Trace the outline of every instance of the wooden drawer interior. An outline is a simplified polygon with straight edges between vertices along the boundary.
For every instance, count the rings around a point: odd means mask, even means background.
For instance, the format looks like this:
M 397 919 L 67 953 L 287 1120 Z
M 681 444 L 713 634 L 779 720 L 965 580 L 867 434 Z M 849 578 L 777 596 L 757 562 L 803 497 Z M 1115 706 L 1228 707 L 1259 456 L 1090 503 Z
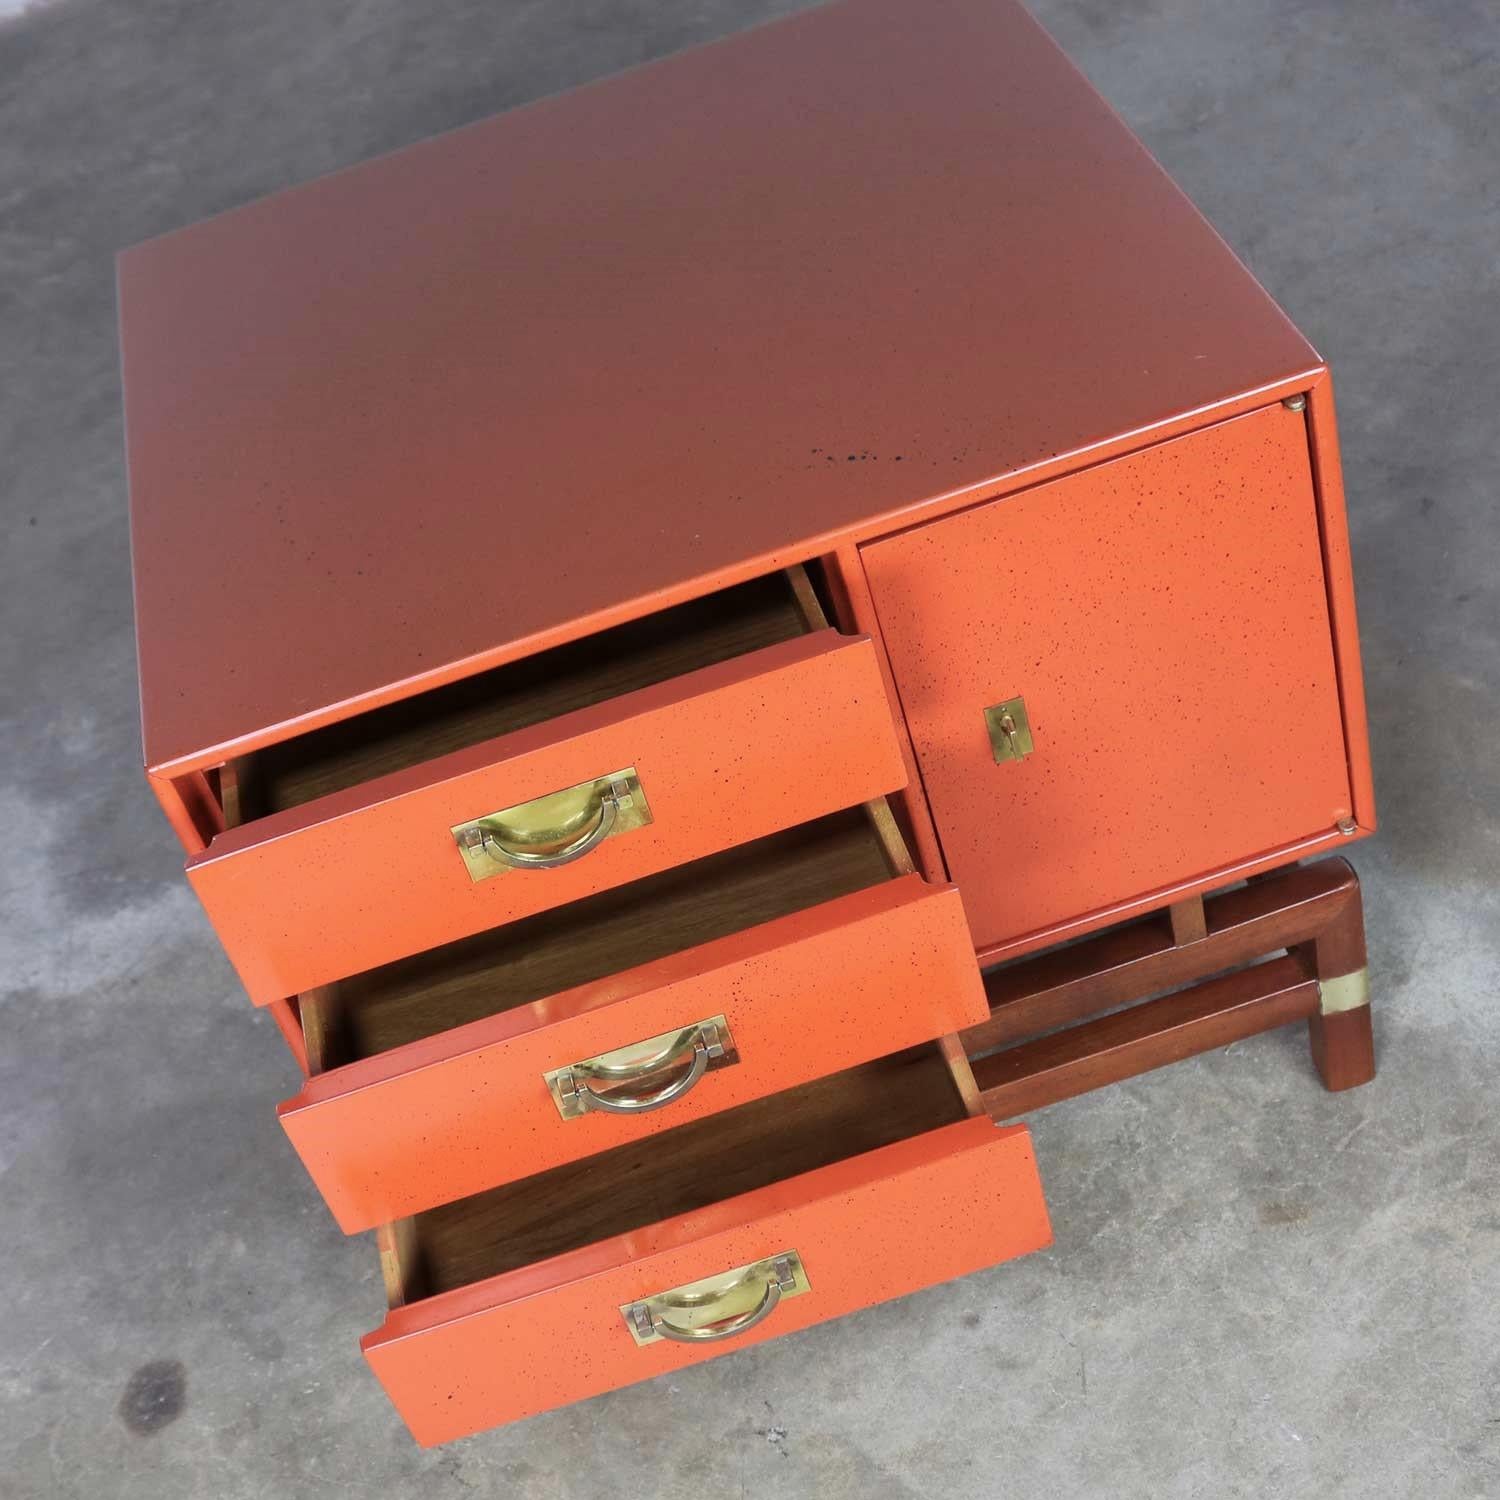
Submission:
M 311 1071 L 316 1073 L 372 1056 L 912 872 L 913 863 L 884 799 L 827 816 L 637 881 L 349 978 L 299 997 Z
M 558 1168 L 418 1214 L 389 1227 L 381 1235 L 383 1266 L 391 1306 L 404 1305 L 701 1208 L 964 1119 L 968 1112 L 941 1045 L 933 1042 Z
M 218 774 L 227 827 L 247 823 L 431 759 L 822 628 L 828 625 L 804 570 L 799 566 L 726 589 L 346 720 L 237 759 Z

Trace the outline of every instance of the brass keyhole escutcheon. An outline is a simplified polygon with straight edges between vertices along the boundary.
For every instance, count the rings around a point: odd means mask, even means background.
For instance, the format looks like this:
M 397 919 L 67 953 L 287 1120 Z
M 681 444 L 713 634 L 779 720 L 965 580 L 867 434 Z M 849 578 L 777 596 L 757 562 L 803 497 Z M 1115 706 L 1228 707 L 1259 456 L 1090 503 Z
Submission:
M 996 763 L 1022 760 L 1034 752 L 1034 742 L 1024 700 L 1019 696 L 984 709 L 984 715 L 993 757 Z

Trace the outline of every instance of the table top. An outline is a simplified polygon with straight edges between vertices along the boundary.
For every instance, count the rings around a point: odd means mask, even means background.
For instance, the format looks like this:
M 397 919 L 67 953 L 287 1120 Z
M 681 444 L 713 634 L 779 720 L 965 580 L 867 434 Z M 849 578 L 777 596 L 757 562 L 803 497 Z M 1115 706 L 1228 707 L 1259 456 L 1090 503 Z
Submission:
M 506 113 L 124 251 L 119 278 L 145 761 L 163 775 L 193 769 L 731 581 L 948 510 L 1032 468 L 1319 368 L 1319 357 L 1039 26 L 1008 0 L 846 0 Z

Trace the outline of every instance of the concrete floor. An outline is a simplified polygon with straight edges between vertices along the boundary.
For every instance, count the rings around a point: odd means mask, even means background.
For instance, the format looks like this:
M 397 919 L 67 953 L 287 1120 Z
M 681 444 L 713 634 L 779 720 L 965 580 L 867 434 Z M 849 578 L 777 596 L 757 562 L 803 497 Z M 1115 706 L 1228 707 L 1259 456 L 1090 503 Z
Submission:
M 1382 1070 L 1373 1086 L 1338 1098 L 1319 1090 L 1298 1032 L 1277 1033 L 1042 1113 L 1033 1122 L 1058 1236 L 1053 1251 L 655 1383 L 426 1454 L 413 1447 L 356 1352 L 383 1305 L 371 1244 L 339 1236 L 281 1135 L 270 1107 L 295 1081 L 274 1029 L 248 1006 L 179 873 L 180 855 L 139 776 L 112 268 L 116 247 L 456 124 L 798 7 L 772 0 L 621 0 L 617 2 L 61 0 L 0 26 L 0 722 L 0 974 L 6 991 L 0 1057 L 0 1234 L 7 1270 L 0 1326 L 0 1496 L 206 1497 L 359 1495 L 656 1496 L 1500 1496 L 1500 1007 L 1500 661 L 1496 473 L 1500 466 L 1500 11 L 1487 1 L 1041 0 L 1039 13 L 1336 366 L 1384 829 L 1357 857 L 1367 883 Z

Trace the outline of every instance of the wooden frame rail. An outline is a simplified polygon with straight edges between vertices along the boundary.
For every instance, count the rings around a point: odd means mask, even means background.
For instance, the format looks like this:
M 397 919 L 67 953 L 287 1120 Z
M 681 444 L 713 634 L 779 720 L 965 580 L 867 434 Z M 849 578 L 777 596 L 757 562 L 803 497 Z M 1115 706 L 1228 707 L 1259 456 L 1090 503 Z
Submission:
M 1205 899 L 1194 899 L 1094 937 L 992 970 L 984 976 L 992 1016 L 961 1035 L 983 1103 L 994 1119 L 1006 1119 L 1297 1020 L 1308 1020 L 1314 1064 L 1329 1090 L 1349 1089 L 1374 1077 L 1373 1037 L 1368 999 L 1361 895 L 1357 876 L 1346 861 L 1335 858 L 1276 872 Z

